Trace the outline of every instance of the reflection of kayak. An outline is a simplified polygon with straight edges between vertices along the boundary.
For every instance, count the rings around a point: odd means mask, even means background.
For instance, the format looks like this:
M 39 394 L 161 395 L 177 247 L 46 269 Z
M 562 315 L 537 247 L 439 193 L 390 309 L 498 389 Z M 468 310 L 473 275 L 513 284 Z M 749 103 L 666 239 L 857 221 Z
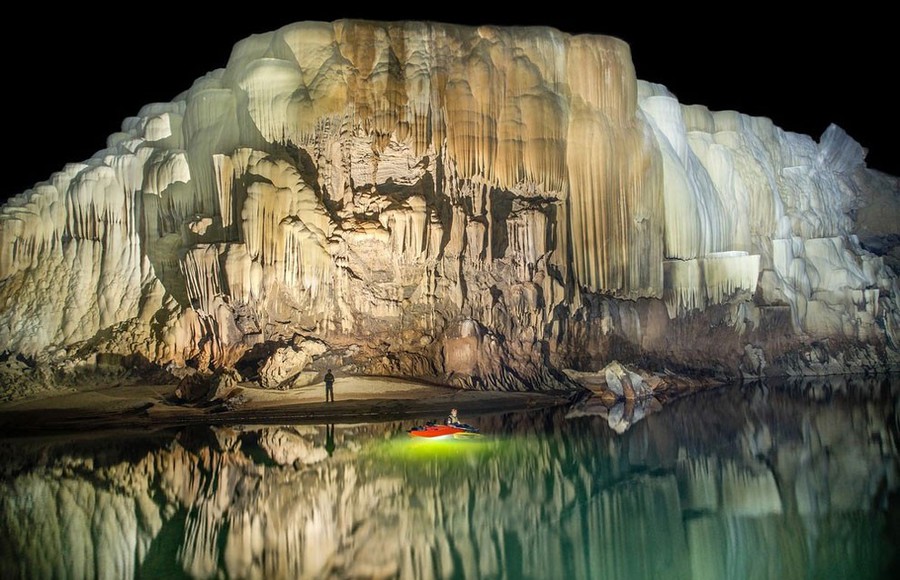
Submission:
M 412 437 L 431 438 L 453 436 L 455 437 L 460 436 L 478 434 L 478 429 L 466 424 L 445 425 L 425 424 L 427 425 L 414 427 L 407 432 Z

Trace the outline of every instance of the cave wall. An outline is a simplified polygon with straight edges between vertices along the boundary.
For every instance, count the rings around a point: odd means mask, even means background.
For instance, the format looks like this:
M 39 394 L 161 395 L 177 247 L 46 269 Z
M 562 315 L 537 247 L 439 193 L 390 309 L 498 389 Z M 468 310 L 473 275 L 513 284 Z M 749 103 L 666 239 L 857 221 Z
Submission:
M 627 44 L 608 36 L 571 36 L 552 29 L 339 21 L 295 24 L 238 42 L 225 68 L 208 73 L 171 102 L 147 105 L 108 139 L 107 148 L 12 199 L 0 211 L 0 343 L 5 350 L 55 364 L 107 352 L 139 355 L 164 365 L 229 366 L 264 347 L 306 340 L 323 341 L 331 362 L 356 372 L 415 376 L 467 387 L 517 389 L 559 385 L 559 367 L 600 368 L 613 357 L 736 374 L 803 374 L 896 368 L 899 312 L 896 275 L 855 237 L 854 210 L 871 189 L 898 191 L 896 180 L 871 178 L 861 146 L 835 126 L 819 140 L 777 129 L 768 119 L 680 104 L 664 87 L 637 80 Z

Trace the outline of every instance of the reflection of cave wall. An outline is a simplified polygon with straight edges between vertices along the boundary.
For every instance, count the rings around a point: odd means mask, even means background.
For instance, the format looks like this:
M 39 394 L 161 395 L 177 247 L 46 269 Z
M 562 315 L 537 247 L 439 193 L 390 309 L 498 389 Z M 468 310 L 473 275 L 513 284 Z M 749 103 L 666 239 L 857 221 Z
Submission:
M 192 577 L 400 576 L 409 578 L 518 576 L 650 578 L 666 573 L 676 577 L 719 578 L 727 576 L 808 577 L 834 565 L 863 578 L 890 553 L 883 536 L 888 494 L 896 492 L 898 432 L 883 387 L 870 389 L 871 400 L 854 399 L 848 391 L 820 383 L 799 397 L 755 388 L 703 394 L 690 405 L 679 403 L 637 424 L 623 437 L 615 436 L 600 419 L 566 420 L 557 412 L 477 418 L 482 431 L 493 435 L 461 454 L 410 453 L 402 424 L 337 427 L 331 440 L 325 427 L 278 427 L 184 431 L 173 440 L 101 442 L 94 452 L 89 442 L 50 446 L 29 442 L 5 443 L 0 452 L 0 562 L 27 577 L 64 576 L 130 577 L 151 575 L 173 561 Z M 841 560 L 815 547 L 837 538 L 851 547 Z

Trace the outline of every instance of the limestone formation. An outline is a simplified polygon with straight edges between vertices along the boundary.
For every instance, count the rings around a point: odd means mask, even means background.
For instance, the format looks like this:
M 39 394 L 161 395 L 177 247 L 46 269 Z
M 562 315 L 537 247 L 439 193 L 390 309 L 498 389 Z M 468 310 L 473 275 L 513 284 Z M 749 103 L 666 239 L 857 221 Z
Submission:
M 835 126 L 819 140 L 783 131 L 766 119 L 681 104 L 665 87 L 638 80 L 625 42 L 602 36 L 572 36 L 547 28 L 466 27 L 416 22 L 386 23 L 346 21 L 298 23 L 237 43 L 225 68 L 210 72 L 170 102 L 146 105 L 88 161 L 73 163 L 11 200 L 0 211 L 0 349 L 49 366 L 64 364 L 72 353 L 136 353 L 157 364 L 208 369 L 266 363 L 255 356 L 294 349 L 297 337 L 324 345 L 322 352 L 292 358 L 288 374 L 264 372 L 274 386 L 314 370 L 318 356 L 347 370 L 418 377 L 465 387 L 509 389 L 568 386 L 561 369 L 598 370 L 614 359 L 726 374 L 809 374 L 898 368 L 900 328 L 897 276 L 886 264 L 898 238 L 897 219 L 873 221 L 878 207 L 896 207 L 898 181 L 866 169 L 863 148 Z
M 259 371 L 259 383 L 265 388 L 286 389 L 299 382 L 308 384 L 317 377 L 317 373 L 305 373 L 313 377 L 301 377 L 303 371 L 315 357 L 324 353 L 326 348 L 321 342 L 306 340 L 297 345 L 291 345 L 279 348 L 265 360 Z
M 238 384 L 241 380 L 240 375 L 232 369 L 220 369 L 210 375 L 198 373 L 194 373 L 184 377 L 179 383 L 174 392 L 174 398 L 176 402 L 205 404 L 215 402 L 226 402 L 240 396 Z

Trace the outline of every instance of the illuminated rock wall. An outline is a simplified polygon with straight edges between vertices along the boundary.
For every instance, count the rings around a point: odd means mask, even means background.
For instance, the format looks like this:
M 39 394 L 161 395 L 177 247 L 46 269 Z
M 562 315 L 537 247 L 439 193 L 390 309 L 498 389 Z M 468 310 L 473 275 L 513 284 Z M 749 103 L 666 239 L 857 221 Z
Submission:
M 148 105 L 108 139 L 107 148 L 12 199 L 0 210 L 0 346 L 51 363 L 95 352 L 136 353 L 158 363 L 229 366 L 259 344 L 284 344 L 298 335 L 326 342 L 331 363 L 355 372 L 418 376 L 462 386 L 519 389 L 558 384 L 556 368 L 601 367 L 616 353 L 699 368 L 725 365 L 728 372 L 822 372 L 793 360 L 773 360 L 786 351 L 802 362 L 810 339 L 835 339 L 828 369 L 853 370 L 840 349 L 871 353 L 856 365 L 864 368 L 897 366 L 898 297 L 895 275 L 857 243 L 850 213 L 866 182 L 862 148 L 834 126 L 817 145 L 810 137 L 783 132 L 766 119 L 682 105 L 663 87 L 637 80 L 627 44 L 609 37 L 566 35 L 556 30 L 343 21 L 292 25 L 238 42 L 226 67 L 208 74 L 170 103 Z M 694 346 L 687 349 L 675 337 L 690 334 Z M 749 348 L 756 363 L 737 362 Z M 776 345 L 770 337 L 773 327 L 784 335 Z M 718 327 L 709 337 L 696 330 Z

